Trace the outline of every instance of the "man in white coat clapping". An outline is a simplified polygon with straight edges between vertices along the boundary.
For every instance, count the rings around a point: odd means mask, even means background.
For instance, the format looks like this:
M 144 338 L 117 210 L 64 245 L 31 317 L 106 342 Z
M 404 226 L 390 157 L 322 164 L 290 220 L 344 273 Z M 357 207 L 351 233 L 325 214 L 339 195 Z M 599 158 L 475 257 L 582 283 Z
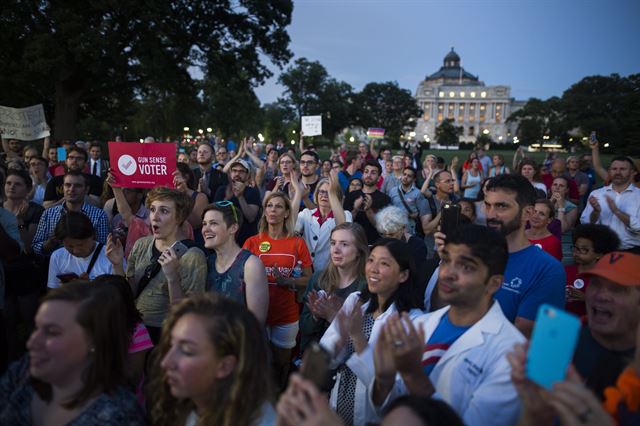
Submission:
M 502 284 L 504 270 L 509 256 L 505 238 L 491 229 L 475 225 L 467 225 L 448 236 L 442 251 L 437 292 L 438 301 L 448 306 L 410 321 L 408 316 L 395 315 L 387 321 L 380 335 L 374 352 L 375 368 L 375 380 L 370 386 L 371 401 L 376 409 L 386 405 L 398 396 L 406 393 L 434 397 L 449 403 L 467 425 L 511 425 L 517 422 L 520 406 L 516 391 L 511 382 L 509 365 L 506 356 L 515 343 L 524 342 L 524 337 L 504 315 L 499 304 L 493 297 Z

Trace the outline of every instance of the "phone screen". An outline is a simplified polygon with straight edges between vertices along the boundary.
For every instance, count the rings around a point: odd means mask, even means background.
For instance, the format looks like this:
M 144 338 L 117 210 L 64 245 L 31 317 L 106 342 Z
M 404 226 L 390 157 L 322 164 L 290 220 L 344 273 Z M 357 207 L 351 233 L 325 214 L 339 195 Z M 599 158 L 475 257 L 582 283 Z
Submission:
M 551 389 L 554 383 L 564 380 L 576 346 L 580 328 L 580 321 L 577 317 L 551 305 L 543 304 L 538 311 L 527 356 L 526 375 L 531 380 L 547 389 Z
M 450 235 L 457 229 L 459 224 L 460 210 L 460 206 L 457 204 L 443 204 L 441 212 L 441 216 L 440 231 L 446 235 Z
M 188 251 L 188 247 L 180 241 L 176 241 L 171 247 L 175 252 L 178 258 L 180 258 Z

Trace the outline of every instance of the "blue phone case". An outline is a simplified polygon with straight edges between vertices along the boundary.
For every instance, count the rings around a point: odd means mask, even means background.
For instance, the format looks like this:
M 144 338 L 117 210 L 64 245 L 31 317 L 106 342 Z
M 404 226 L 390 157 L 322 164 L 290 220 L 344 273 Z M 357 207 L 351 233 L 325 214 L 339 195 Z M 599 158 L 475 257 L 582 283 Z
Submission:
M 580 321 L 577 317 L 551 305 L 543 304 L 538 311 L 527 356 L 526 375 L 532 381 L 547 389 L 551 389 L 554 383 L 565 379 L 568 366 L 573 356 L 580 330 Z
M 58 148 L 57 149 L 57 161 L 65 161 L 67 152 L 65 148 L 61 147 L 60 147 Z

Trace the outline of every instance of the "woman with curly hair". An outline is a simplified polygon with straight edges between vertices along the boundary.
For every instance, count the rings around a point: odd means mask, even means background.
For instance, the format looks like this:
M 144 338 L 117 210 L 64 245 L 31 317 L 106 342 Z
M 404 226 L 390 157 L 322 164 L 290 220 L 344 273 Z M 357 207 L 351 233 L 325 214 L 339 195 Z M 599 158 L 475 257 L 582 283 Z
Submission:
M 152 424 L 157 426 L 190 425 L 241 426 L 274 424 L 276 415 L 271 402 L 271 387 L 268 349 L 261 327 L 255 317 L 241 304 L 213 293 L 206 293 L 188 298 L 173 307 L 164 325 L 161 342 L 154 356 L 152 380 L 150 384 L 148 400 L 153 402 L 149 413 Z

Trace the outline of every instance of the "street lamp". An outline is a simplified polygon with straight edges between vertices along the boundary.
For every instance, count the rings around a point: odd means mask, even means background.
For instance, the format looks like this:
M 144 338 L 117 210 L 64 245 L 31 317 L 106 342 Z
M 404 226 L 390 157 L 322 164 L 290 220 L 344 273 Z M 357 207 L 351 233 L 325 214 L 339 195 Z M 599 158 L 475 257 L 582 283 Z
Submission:
M 190 129 L 190 128 L 185 126 L 183 129 L 184 132 L 188 132 Z
M 210 127 L 209 127 L 205 130 L 209 133 L 211 133 L 213 129 Z
M 355 139 L 352 135 L 349 139 L 349 140 L 352 144 L 355 140 Z
M 201 136 L 204 132 L 204 130 L 202 129 L 198 129 L 198 132 Z

